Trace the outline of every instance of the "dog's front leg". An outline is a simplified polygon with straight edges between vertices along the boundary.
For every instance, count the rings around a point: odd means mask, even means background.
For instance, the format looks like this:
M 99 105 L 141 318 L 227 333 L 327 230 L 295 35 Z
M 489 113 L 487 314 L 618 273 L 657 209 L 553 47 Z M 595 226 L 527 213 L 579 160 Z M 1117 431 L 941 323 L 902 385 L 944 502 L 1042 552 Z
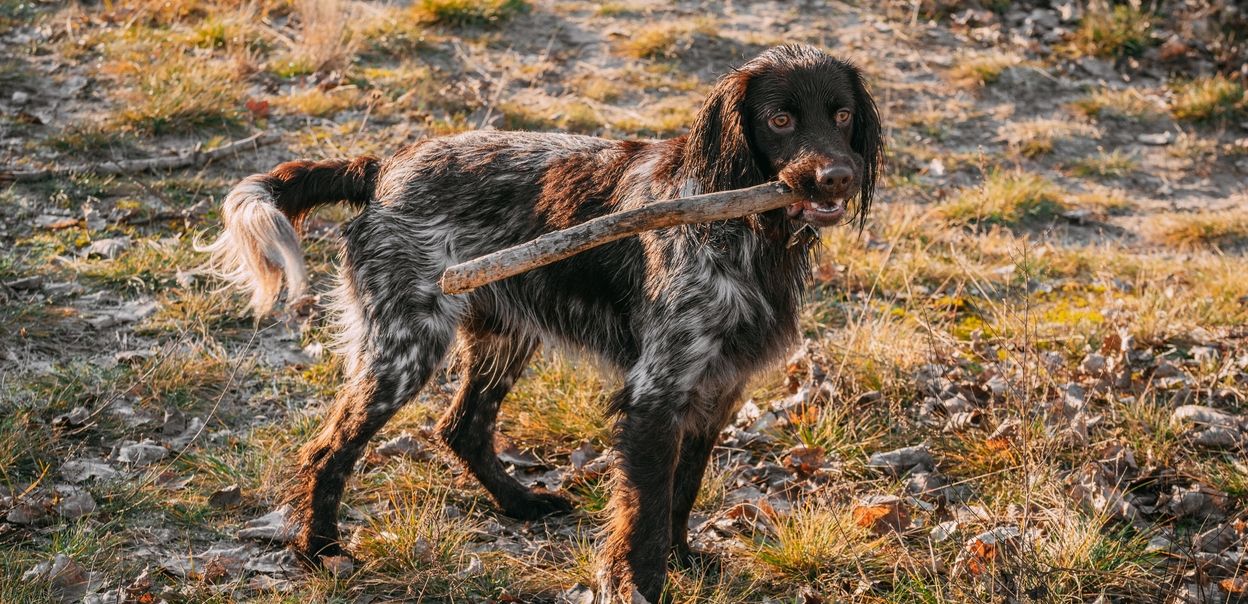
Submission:
M 618 454 L 615 489 L 611 501 L 612 517 L 603 559 L 599 602 L 636 602 L 638 594 L 650 602 L 659 602 L 666 578 L 666 562 L 671 544 L 672 483 L 680 448 L 680 427 L 672 410 L 680 408 L 680 401 L 659 392 L 633 399 L 622 412 L 615 426 L 615 444 Z

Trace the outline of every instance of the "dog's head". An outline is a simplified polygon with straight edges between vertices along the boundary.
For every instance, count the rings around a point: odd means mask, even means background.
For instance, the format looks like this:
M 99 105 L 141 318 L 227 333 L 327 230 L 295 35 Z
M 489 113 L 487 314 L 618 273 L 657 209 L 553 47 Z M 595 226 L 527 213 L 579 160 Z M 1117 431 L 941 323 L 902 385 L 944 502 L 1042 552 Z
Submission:
M 692 125 L 683 159 L 687 175 L 708 191 L 738 188 L 778 178 L 806 199 L 785 209 L 787 218 L 817 226 L 839 223 L 848 214 L 864 221 L 879 174 L 883 145 L 878 111 L 858 68 L 810 46 L 789 45 L 772 48 L 720 79 Z M 856 197 L 857 202 L 850 210 L 847 204 Z

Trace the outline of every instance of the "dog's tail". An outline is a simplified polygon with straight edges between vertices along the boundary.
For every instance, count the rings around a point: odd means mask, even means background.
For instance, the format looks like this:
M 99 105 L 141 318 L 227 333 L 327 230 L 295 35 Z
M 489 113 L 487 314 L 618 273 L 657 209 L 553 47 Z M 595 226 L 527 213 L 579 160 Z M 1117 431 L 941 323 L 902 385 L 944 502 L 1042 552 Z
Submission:
M 288 300 L 295 300 L 305 291 L 307 279 L 298 233 L 304 218 L 319 205 L 346 201 L 356 207 L 367 205 L 373 196 L 379 164 L 376 158 L 366 156 L 351 160 L 301 161 L 283 163 L 267 174 L 255 174 L 244 179 L 232 189 L 225 199 L 221 214 L 225 228 L 214 242 L 198 249 L 212 254 L 206 268 L 244 290 L 252 293 L 250 305 L 258 317 L 270 311 L 282 290 L 283 273 Z

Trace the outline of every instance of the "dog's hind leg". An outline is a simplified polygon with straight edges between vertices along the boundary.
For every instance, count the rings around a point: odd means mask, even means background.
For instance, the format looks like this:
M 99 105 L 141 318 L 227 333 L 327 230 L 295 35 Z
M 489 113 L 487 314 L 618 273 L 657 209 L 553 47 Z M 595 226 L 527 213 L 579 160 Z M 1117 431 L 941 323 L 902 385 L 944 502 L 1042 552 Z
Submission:
M 502 401 L 523 371 L 537 346 L 536 340 L 522 334 L 504 334 L 489 329 L 479 324 L 470 324 L 461 331 L 459 342 L 462 352 L 458 361 L 461 372 L 461 384 L 452 406 L 447 410 L 438 423 L 438 431 L 445 443 L 490 494 L 505 514 L 518 519 L 534 519 L 548 515 L 571 511 L 572 506 L 568 499 L 552 492 L 528 489 L 507 472 L 495 453 L 494 444 L 495 421 Z
M 294 544 L 295 551 L 307 562 L 314 564 L 321 557 L 341 554 L 338 542 L 337 512 L 346 482 L 368 442 L 402 406 L 412 398 L 434 373 L 451 345 L 457 318 L 454 306 L 427 289 L 426 299 L 409 293 L 402 302 L 388 306 L 388 316 L 375 318 L 355 334 L 357 338 L 366 337 L 371 343 L 363 359 L 352 360 L 357 366 L 348 382 L 339 393 L 319 433 L 300 450 L 299 465 L 291 498 L 299 531 Z M 354 298 L 345 302 L 358 308 L 358 301 Z

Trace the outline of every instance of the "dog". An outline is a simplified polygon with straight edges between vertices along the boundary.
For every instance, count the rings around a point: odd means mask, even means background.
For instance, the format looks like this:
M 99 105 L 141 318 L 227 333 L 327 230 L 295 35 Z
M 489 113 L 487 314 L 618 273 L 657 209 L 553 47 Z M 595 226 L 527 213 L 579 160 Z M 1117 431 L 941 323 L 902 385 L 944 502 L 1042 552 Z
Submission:
M 457 395 L 436 426 L 440 438 L 509 516 L 527 520 L 572 510 L 570 501 L 558 493 L 526 488 L 507 472 L 492 448 L 499 406 L 542 340 L 585 350 L 621 371 L 622 385 L 610 398 L 616 458 L 610 520 L 600 558 L 600 601 L 660 601 L 669 559 L 689 559 L 687 521 L 718 435 L 734 415 L 749 377 L 783 357 L 798 336 L 798 316 L 821 226 L 864 222 L 880 173 L 884 146 L 878 110 L 859 68 L 809 46 L 790 45 L 770 49 L 719 79 L 685 136 L 659 141 L 612 140 L 555 133 L 477 131 L 415 142 L 387 158 L 290 162 L 240 181 L 222 203 L 224 230 L 207 248 L 219 273 L 252 293 L 251 306 L 259 315 L 271 310 L 284 288 L 290 301 L 305 292 L 306 275 L 297 233 L 304 218 L 318 205 L 347 202 L 360 211 L 345 227 L 338 286 L 333 296 L 347 376 L 319 433 L 301 448 L 291 501 L 300 530 L 292 547 L 307 562 L 341 554 L 336 515 L 345 484 L 368 442 L 450 356 L 460 376 Z M 747 187 L 778 180 L 802 195 L 802 202 L 740 219 L 650 231 L 462 294 L 446 295 L 437 285 L 444 268 L 606 214 L 665 199 Z

